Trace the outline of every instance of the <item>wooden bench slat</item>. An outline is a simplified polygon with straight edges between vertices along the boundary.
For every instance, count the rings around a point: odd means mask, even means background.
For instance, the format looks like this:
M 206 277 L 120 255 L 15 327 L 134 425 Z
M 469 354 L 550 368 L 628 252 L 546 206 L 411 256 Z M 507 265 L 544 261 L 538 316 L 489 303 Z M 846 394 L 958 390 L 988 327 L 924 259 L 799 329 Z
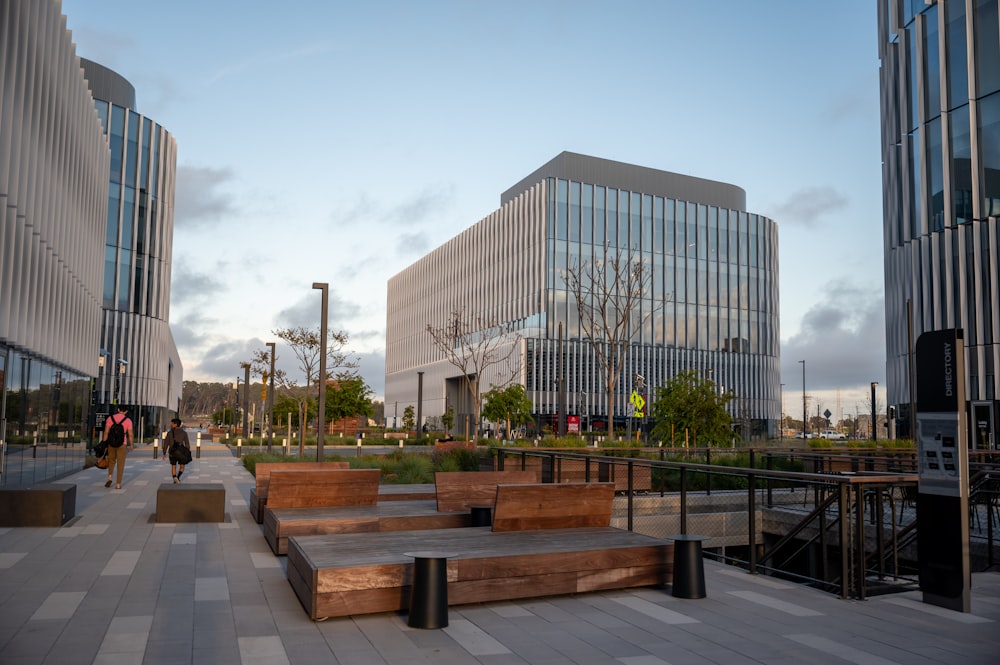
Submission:
M 373 505 L 377 504 L 380 473 L 379 469 L 317 469 L 315 470 L 275 470 L 271 472 L 267 503 L 268 508 L 279 508 L 346 505 Z
M 493 531 L 518 531 L 536 529 L 548 529 L 609 526 L 614 498 L 614 483 L 547 484 L 542 483 L 527 485 L 498 485 L 493 520 Z
M 457 511 L 468 511 L 473 505 L 493 505 L 496 494 L 496 485 L 501 484 L 515 484 L 538 483 L 539 479 L 537 471 L 510 470 L 510 471 L 462 472 L 436 472 L 435 477 L 435 487 L 438 510 L 442 512 Z
M 350 469 L 349 462 L 269 462 L 256 464 L 254 469 L 255 477 L 255 487 L 250 490 L 250 499 L 249 508 L 252 515 L 258 524 L 262 523 L 264 509 L 266 505 L 270 479 L 270 473 L 275 470 L 298 470 L 327 468 L 332 469 Z

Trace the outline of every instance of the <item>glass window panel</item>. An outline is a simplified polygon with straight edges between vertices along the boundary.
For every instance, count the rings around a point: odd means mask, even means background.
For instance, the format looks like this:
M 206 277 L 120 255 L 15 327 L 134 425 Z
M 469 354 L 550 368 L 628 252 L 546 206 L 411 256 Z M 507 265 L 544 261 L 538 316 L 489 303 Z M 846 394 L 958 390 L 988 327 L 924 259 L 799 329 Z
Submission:
M 942 149 L 941 123 L 940 118 L 935 118 L 927 124 L 928 150 L 927 160 L 928 166 L 928 209 L 931 231 L 941 231 L 944 227 L 943 156 Z
M 607 191 L 606 203 L 607 207 L 607 236 L 608 242 L 617 246 L 618 230 L 618 190 L 610 188 Z
M 984 99 L 979 104 L 982 177 L 981 189 L 982 193 L 981 212 L 981 217 L 1000 216 L 1000 93 L 996 93 Z
M 909 197 L 912 213 L 910 221 L 910 238 L 918 238 L 921 233 L 921 204 L 920 185 L 921 181 L 920 158 L 920 147 L 919 134 L 915 133 L 907 135 L 910 143 L 909 160 Z
M 664 250 L 666 254 L 673 255 L 676 253 L 676 230 L 675 201 L 667 198 L 665 208 Z
M 629 235 L 629 192 L 622 190 L 618 190 L 618 246 L 621 248 L 627 248 L 631 247 Z
M 605 187 L 597 186 L 595 192 L 595 212 L 594 235 L 594 244 L 597 246 L 603 246 L 606 241 L 606 237 L 605 228 L 606 224 L 605 219 L 606 214 L 605 205 Z
M 906 97 L 908 104 L 906 111 L 907 127 L 909 131 L 913 131 L 918 127 L 920 119 L 919 114 L 918 82 L 917 73 L 921 59 L 915 26 L 912 26 L 906 30 L 906 41 L 908 58 L 907 65 L 907 78 L 906 83 L 909 93 Z
M 697 205 L 693 203 L 687 203 L 685 242 L 686 242 L 685 255 L 691 258 L 698 256 L 701 248 L 698 247 L 698 238 L 699 240 L 697 225 L 698 221 L 697 210 Z
M 589 244 L 593 242 L 593 216 L 594 212 L 593 189 L 593 185 L 587 184 L 582 185 L 582 199 L 581 240 L 584 244 Z
M 135 189 L 127 185 L 124 189 L 124 194 L 122 220 L 121 247 L 129 249 L 132 249 L 132 243 L 134 227 L 135 203 Z
M 926 118 L 932 118 L 939 117 L 941 112 L 940 77 L 939 33 L 938 24 L 938 5 L 933 5 L 925 15 L 925 46 L 924 50 L 925 56 L 925 74 L 924 79 Z
M 119 207 L 120 185 L 111 182 L 109 188 L 107 214 L 106 241 L 106 245 L 118 245 L 118 239 Z
M 979 0 L 976 5 L 974 30 L 978 72 L 979 98 L 1000 91 L 1000 24 L 998 24 L 998 0 Z
M 971 149 L 969 107 L 965 105 L 950 114 L 951 173 L 952 185 L 952 202 L 954 213 L 953 224 L 963 224 L 973 218 L 972 190 Z
M 140 116 L 135 113 L 129 113 L 128 118 L 128 127 L 125 182 L 130 186 L 134 186 L 136 175 L 138 162 L 139 144 L 139 124 Z
M 968 66 L 966 49 L 965 2 L 961 1 L 957 2 L 953 1 L 945 3 L 945 8 L 947 24 L 947 45 L 949 93 L 949 110 L 967 104 L 969 100 L 968 87 Z
M 580 238 L 579 223 L 580 225 L 580 206 L 581 202 L 580 183 L 576 182 L 570 182 L 569 218 L 568 222 L 569 228 L 569 240 L 573 242 L 579 242 Z
M 153 123 L 146 119 L 143 124 L 143 138 L 141 147 L 140 166 L 140 179 L 139 186 L 144 192 L 147 188 L 150 147 L 152 135 L 151 131 Z
M 653 251 L 653 234 L 652 213 L 653 209 L 652 196 L 648 195 L 642 195 L 641 199 L 641 219 L 640 223 L 642 236 L 642 247 L 643 251 L 648 252 Z
M 104 278 L 103 287 L 103 307 L 108 308 L 114 308 L 114 303 L 115 283 L 117 260 L 116 247 L 108 245 L 106 246 Z
M 156 197 L 158 194 L 158 180 L 161 138 L 161 133 L 158 126 L 154 127 L 155 135 L 154 145 L 155 145 L 153 158 L 152 161 L 152 167 L 153 171 L 150 183 L 150 192 L 152 197 Z
M 119 262 L 118 281 L 119 285 L 118 292 L 118 301 L 117 308 L 124 311 L 128 309 L 129 297 L 129 277 L 131 265 L 131 251 L 126 249 L 121 249 L 119 257 Z
M 559 178 L 557 181 L 557 189 L 555 207 L 556 216 L 555 223 L 555 237 L 560 240 L 565 240 L 567 237 L 568 224 L 567 217 L 568 193 L 568 182 Z

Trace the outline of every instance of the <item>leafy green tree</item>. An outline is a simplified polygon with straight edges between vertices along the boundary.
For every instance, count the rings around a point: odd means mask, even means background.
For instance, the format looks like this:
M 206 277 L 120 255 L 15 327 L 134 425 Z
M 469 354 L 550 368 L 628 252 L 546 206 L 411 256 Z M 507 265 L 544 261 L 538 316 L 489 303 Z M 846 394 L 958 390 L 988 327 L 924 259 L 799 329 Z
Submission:
M 402 423 L 404 430 L 408 432 L 413 429 L 415 421 L 415 410 L 413 405 L 407 405 L 404 410 L 402 418 Z
M 716 385 L 712 380 L 701 378 L 696 372 L 688 370 L 677 374 L 664 385 L 657 388 L 651 414 L 655 423 L 652 432 L 653 436 L 662 440 L 670 440 L 672 433 L 682 433 L 687 429 L 695 438 L 696 445 L 727 445 L 732 437 L 730 426 L 732 419 L 725 407 L 733 397 L 731 393 L 720 394 Z
M 446 434 L 450 434 L 452 427 L 453 429 L 455 418 L 455 413 L 454 408 L 449 406 L 447 412 L 441 416 L 442 423 L 445 429 Z
M 327 422 L 335 422 L 355 416 L 371 417 L 374 412 L 371 398 L 374 393 L 361 377 L 347 374 L 339 374 L 326 391 L 326 414 Z M 346 419 L 344 425 L 346 436 Z
M 533 405 L 522 385 L 518 384 L 513 384 L 505 388 L 494 387 L 484 396 L 486 401 L 482 411 L 483 416 L 494 422 L 504 422 L 507 435 L 512 431 L 512 426 L 517 427 L 532 422 L 531 414 Z

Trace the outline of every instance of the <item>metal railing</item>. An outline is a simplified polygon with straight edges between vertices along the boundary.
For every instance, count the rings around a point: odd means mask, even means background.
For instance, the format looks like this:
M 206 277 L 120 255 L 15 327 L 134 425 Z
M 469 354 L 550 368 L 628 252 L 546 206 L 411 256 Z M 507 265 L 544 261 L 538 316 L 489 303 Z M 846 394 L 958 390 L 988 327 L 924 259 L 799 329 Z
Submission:
M 615 449 L 591 453 L 495 447 L 496 468 L 538 469 L 542 483 L 614 481 L 617 492 L 614 525 L 659 537 L 675 534 L 696 534 L 708 537 L 703 548 L 706 556 L 759 573 L 785 577 L 848 597 L 863 599 L 876 593 L 916 588 L 916 551 L 917 522 L 915 504 L 917 476 L 912 470 L 912 455 L 866 456 L 852 462 L 849 457 L 750 451 L 748 466 L 723 466 L 709 463 L 668 460 L 662 451 Z M 995 471 L 983 471 L 972 490 L 970 521 L 980 518 L 990 565 L 995 544 L 992 520 L 1000 521 L 1000 484 Z M 794 471 L 774 469 L 778 455 L 797 459 L 797 464 L 820 471 Z M 699 457 L 711 463 L 711 451 L 700 451 Z

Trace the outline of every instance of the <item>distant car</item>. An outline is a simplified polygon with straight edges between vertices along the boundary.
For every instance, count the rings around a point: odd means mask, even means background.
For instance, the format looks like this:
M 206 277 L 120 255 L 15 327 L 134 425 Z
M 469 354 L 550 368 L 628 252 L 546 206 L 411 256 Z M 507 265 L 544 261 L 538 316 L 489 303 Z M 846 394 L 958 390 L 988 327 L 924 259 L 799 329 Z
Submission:
M 820 438 L 831 440 L 846 440 L 847 436 L 839 431 L 833 430 L 823 430 L 820 434 Z
M 799 439 L 808 439 L 813 438 L 813 435 L 810 433 L 797 432 L 794 438 Z

